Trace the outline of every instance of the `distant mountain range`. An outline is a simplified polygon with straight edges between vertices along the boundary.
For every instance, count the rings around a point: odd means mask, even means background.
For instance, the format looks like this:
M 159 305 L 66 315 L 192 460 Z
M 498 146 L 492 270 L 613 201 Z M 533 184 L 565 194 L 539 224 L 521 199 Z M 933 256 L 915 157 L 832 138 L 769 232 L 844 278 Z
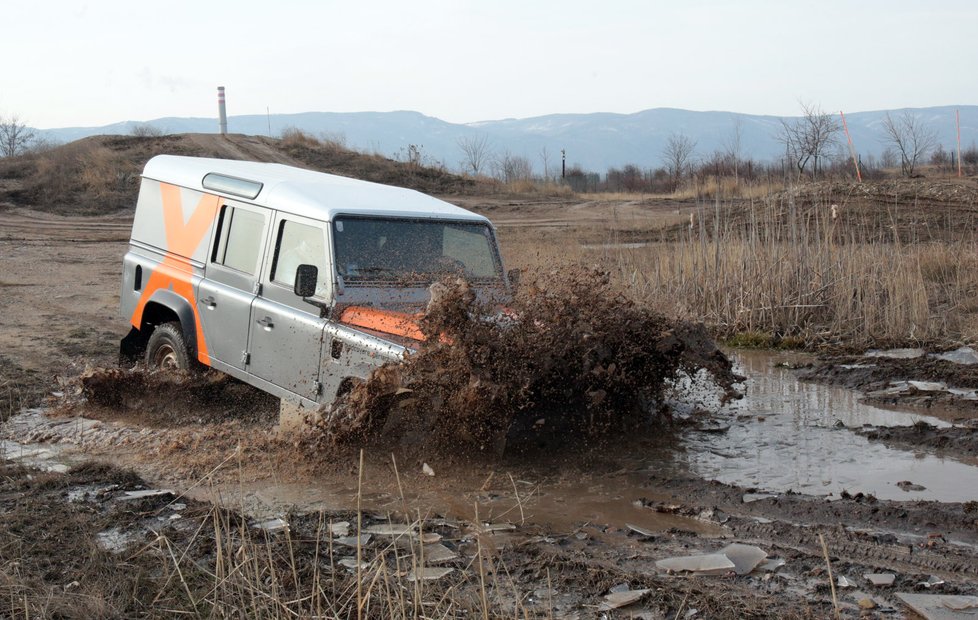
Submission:
M 662 152 L 671 134 L 682 133 L 696 142 L 695 156 L 704 157 L 727 146 L 739 125 L 742 155 L 763 161 L 777 160 L 784 150 L 776 138 L 782 117 L 720 112 L 704 112 L 667 108 L 655 108 L 631 114 L 598 113 L 580 114 L 557 114 L 521 119 L 511 119 L 461 124 L 450 123 L 412 111 L 339 113 L 317 112 L 290 114 L 230 116 L 229 132 L 276 136 L 291 126 L 315 135 L 342 140 L 350 148 L 405 159 L 410 144 L 417 146 L 426 162 L 440 162 L 454 170 L 464 158 L 458 141 L 485 136 L 493 153 L 519 155 L 529 158 L 538 174 L 543 168 L 542 150 L 547 149 L 550 169 L 559 168 L 561 148 L 565 150 L 568 164 L 599 172 L 632 163 L 644 168 L 658 167 L 663 164 Z M 60 143 L 100 134 L 128 134 L 137 126 L 148 125 L 167 133 L 218 133 L 217 118 L 184 118 L 170 117 L 144 122 L 127 121 L 99 127 L 79 127 L 39 130 L 41 136 Z M 956 148 L 955 110 L 960 112 L 962 148 L 968 148 L 978 142 L 978 105 L 915 108 L 911 111 L 938 134 L 938 140 L 948 152 Z M 884 150 L 882 123 L 886 110 L 848 113 L 846 118 L 856 149 L 861 156 L 878 155 Z

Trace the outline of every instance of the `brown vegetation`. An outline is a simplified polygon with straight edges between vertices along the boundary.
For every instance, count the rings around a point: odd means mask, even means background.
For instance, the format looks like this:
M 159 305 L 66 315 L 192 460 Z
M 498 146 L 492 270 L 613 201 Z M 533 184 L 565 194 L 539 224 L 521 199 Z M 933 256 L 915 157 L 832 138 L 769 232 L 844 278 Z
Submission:
M 157 154 L 186 155 L 284 163 L 320 171 L 416 189 L 431 193 L 455 193 L 486 189 L 489 184 L 451 174 L 443 169 L 409 162 L 399 162 L 377 155 L 368 155 L 351 150 L 334 141 L 320 140 L 294 130 L 285 134 L 282 139 L 231 135 L 223 136 L 209 134 L 96 136 L 64 145 L 34 150 L 16 156 L 0 158 L 0 204 L 32 207 L 41 211 L 75 215 L 96 215 L 134 208 L 139 185 L 139 178 L 146 161 Z

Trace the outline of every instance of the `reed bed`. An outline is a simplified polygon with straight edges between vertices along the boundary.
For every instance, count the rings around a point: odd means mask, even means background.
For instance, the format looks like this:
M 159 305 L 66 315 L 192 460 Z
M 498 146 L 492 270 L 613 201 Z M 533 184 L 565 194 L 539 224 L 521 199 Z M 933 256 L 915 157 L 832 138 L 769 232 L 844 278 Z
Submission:
M 829 193 L 797 199 L 789 190 L 757 200 L 700 200 L 682 225 L 657 229 L 651 222 L 643 241 L 635 242 L 635 221 L 627 243 L 611 223 L 604 243 L 552 237 L 536 245 L 526 238 L 511 255 L 518 266 L 547 269 L 562 262 L 583 262 L 606 267 L 633 299 L 659 307 L 664 313 L 705 322 L 722 338 L 754 334 L 763 342 L 789 341 L 796 345 L 845 344 L 946 343 L 978 339 L 978 251 L 974 236 L 963 231 L 960 217 L 929 214 L 929 220 L 922 217 L 924 207 L 913 205 L 866 205 Z

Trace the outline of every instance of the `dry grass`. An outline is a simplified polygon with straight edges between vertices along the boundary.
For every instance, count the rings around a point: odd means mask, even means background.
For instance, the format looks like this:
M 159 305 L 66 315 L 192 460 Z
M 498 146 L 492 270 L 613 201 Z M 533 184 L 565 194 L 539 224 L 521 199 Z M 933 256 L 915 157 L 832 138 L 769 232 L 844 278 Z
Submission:
M 720 201 L 699 204 L 698 215 L 660 235 L 648 234 L 633 245 L 611 230 L 604 247 L 584 246 L 569 233 L 509 250 L 516 266 L 548 268 L 565 261 L 599 264 L 610 270 L 632 296 L 669 314 L 704 321 L 723 337 L 748 333 L 807 342 L 849 344 L 943 342 L 978 339 L 978 254 L 973 240 L 960 239 L 953 217 L 941 231 L 930 223 L 920 232 L 882 209 L 870 218 L 860 213 L 858 205 L 850 204 L 833 219 L 830 200 L 816 204 L 796 204 L 790 193 L 782 193 L 736 208 Z

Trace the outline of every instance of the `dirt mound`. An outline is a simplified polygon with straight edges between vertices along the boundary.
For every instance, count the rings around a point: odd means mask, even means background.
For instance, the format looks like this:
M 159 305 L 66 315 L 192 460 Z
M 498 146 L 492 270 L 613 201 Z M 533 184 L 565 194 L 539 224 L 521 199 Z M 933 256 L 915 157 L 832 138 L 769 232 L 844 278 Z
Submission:
M 74 380 L 76 387 L 61 405 L 62 413 L 70 413 L 84 404 L 87 416 L 102 418 L 120 417 L 154 427 L 177 427 L 187 424 L 203 424 L 231 420 L 257 422 L 274 420 L 278 405 L 277 399 L 221 373 L 213 372 L 190 374 L 149 370 L 138 367 L 131 369 L 88 369 L 79 377 Z
M 669 320 L 651 309 L 635 303 L 611 284 L 609 274 L 582 268 L 542 274 L 524 287 L 505 311 L 495 311 L 477 302 L 463 282 L 443 282 L 444 292 L 424 318 L 420 327 L 427 337 L 425 344 L 402 365 L 386 365 L 350 392 L 343 402 L 324 417 L 320 429 L 332 442 L 397 439 L 416 447 L 500 451 L 511 428 L 562 427 L 570 432 L 600 435 L 612 430 L 617 433 L 647 423 L 654 412 L 661 411 L 663 390 L 681 374 L 707 369 L 728 397 L 734 394 L 731 386 L 737 380 L 726 357 L 719 351 L 702 326 Z
M 164 154 L 274 162 L 306 167 L 313 170 L 406 187 L 428 192 L 449 193 L 486 189 L 486 184 L 452 174 L 442 169 L 404 162 L 397 162 L 381 156 L 360 153 L 331 142 L 324 142 L 311 137 L 280 139 L 258 136 L 203 134 L 179 134 L 162 136 L 95 136 L 25 155 L 0 159 L 0 204 L 6 207 L 28 207 L 64 215 L 99 215 L 134 208 L 138 193 L 140 174 L 146 162 L 155 155 Z

